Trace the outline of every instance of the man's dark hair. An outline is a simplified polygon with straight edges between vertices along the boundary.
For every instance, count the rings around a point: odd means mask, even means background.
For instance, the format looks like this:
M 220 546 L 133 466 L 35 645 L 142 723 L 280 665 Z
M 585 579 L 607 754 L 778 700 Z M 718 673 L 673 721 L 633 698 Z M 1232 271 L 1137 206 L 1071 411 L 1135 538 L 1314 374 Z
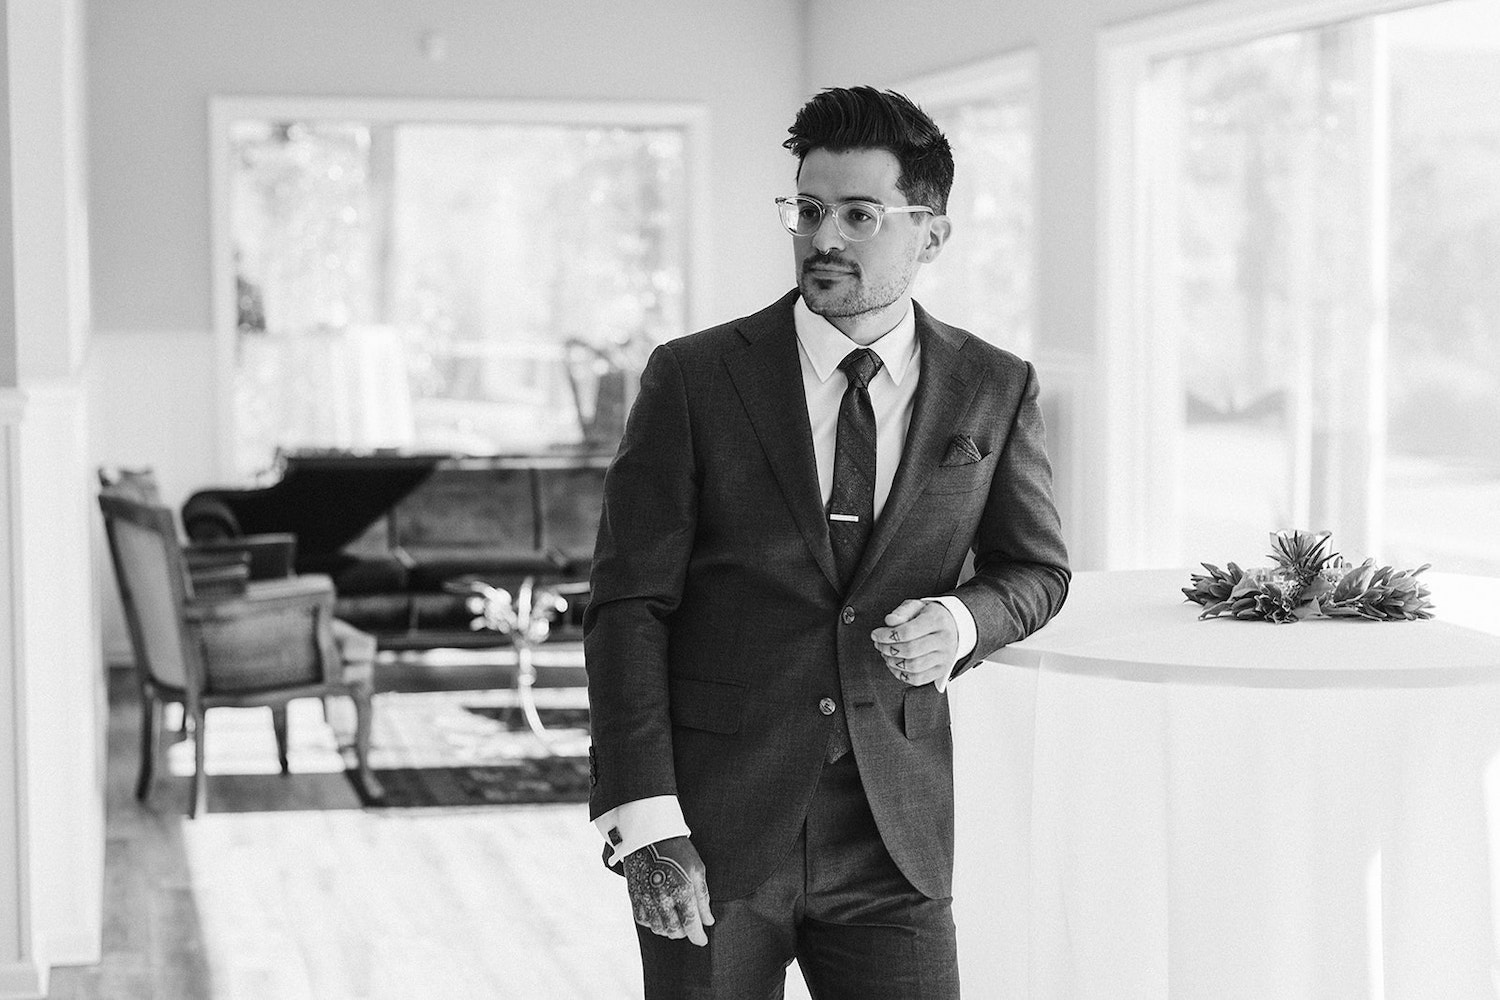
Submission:
M 955 171 L 949 142 L 930 117 L 908 98 L 891 90 L 882 92 L 868 85 L 851 88 L 828 88 L 801 107 L 783 145 L 802 161 L 814 148 L 836 152 L 872 148 L 886 149 L 896 157 L 901 167 L 897 186 L 912 204 L 923 204 L 944 215 Z

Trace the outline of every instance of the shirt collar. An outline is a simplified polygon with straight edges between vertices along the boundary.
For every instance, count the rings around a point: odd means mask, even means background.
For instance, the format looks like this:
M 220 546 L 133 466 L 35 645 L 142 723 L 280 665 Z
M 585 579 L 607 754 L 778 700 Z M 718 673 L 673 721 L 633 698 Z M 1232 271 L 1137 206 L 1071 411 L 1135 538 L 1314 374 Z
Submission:
M 827 382 L 849 352 L 859 346 L 825 318 L 812 312 L 799 295 L 794 306 L 794 319 L 796 335 L 820 382 Z M 908 308 L 895 326 L 869 346 L 881 359 L 882 369 L 898 387 L 904 378 L 916 351 L 914 310 L 908 301 Z

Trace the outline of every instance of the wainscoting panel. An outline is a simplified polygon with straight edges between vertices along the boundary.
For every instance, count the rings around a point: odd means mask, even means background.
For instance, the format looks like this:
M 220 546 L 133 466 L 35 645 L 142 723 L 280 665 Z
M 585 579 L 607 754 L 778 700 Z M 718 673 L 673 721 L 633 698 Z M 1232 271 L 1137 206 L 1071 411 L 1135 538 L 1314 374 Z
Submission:
M 90 546 L 93 494 L 88 466 L 86 397 L 81 379 L 31 379 L 22 388 L 26 396 L 25 415 L 18 428 L 19 546 L 23 572 L 20 597 L 29 785 L 29 818 L 35 905 L 33 917 L 39 953 L 49 966 L 97 962 L 100 953 L 104 834 L 103 759 L 106 704 Z
M 46 993 L 46 970 L 38 961 L 32 929 L 31 842 L 29 818 L 26 696 L 20 602 L 22 589 L 18 517 L 19 465 L 18 431 L 24 415 L 25 397 L 15 389 L 0 389 L 0 1000 L 40 997 Z

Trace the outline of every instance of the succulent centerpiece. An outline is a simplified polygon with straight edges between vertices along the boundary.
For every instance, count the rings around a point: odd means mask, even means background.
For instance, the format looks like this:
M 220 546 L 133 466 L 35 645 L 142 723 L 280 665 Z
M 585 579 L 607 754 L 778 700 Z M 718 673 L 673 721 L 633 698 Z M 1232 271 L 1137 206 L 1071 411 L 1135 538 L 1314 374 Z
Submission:
M 1190 586 L 1181 589 L 1187 599 L 1204 607 L 1199 619 L 1227 616 L 1239 619 L 1287 623 L 1310 617 L 1359 617 L 1380 621 L 1431 619 L 1430 590 L 1417 577 L 1430 567 L 1427 563 L 1414 570 L 1398 570 L 1390 566 L 1377 566 L 1373 558 L 1353 567 L 1331 548 L 1331 533 L 1296 530 L 1271 533 L 1273 566 L 1243 569 L 1231 561 L 1223 568 L 1204 562 L 1205 574 L 1193 573 Z

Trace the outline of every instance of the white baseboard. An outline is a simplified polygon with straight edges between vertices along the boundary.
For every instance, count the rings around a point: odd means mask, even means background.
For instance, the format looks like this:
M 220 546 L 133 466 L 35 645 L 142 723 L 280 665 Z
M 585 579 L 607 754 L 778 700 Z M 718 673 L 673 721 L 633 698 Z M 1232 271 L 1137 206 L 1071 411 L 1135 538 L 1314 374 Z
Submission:
M 46 1000 L 49 984 L 49 969 L 30 962 L 20 962 L 0 965 L 0 1000 Z

